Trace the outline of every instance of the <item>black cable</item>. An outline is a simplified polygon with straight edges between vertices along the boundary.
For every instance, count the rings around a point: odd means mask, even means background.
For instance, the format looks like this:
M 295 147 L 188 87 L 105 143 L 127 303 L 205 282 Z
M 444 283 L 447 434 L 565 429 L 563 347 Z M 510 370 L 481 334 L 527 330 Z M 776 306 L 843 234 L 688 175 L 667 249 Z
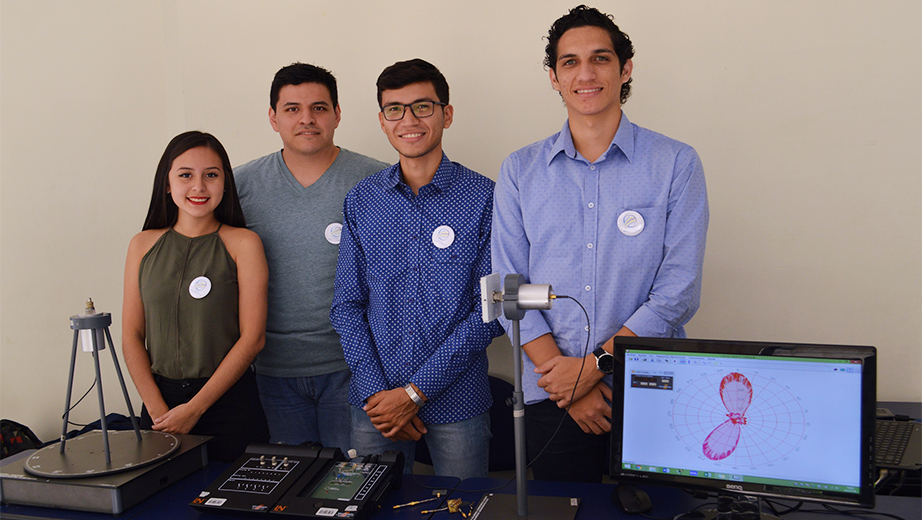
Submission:
M 61 416 L 62 421 L 67 414 L 68 418 L 67 424 L 74 426 L 80 427 L 82 428 L 88 426 L 88 424 L 81 424 L 73 422 L 69 420 L 69 412 L 73 411 L 88 395 L 97 384 L 98 378 L 94 376 L 94 380 L 92 384 L 79 400 L 74 404 Z
M 775 507 L 775 503 L 767 499 L 763 499 L 770 509 L 775 516 L 780 516 L 796 511 L 800 510 L 804 503 L 803 501 L 799 501 L 794 505 L 789 507 L 785 510 L 779 512 Z
M 889 495 L 898 495 L 901 490 L 905 484 L 907 471 L 901 470 L 899 471 L 900 477 L 898 483 L 892 490 L 891 489 Z
M 587 326 L 587 331 L 586 342 L 580 368 L 570 396 L 570 403 L 565 407 L 565 412 L 550 438 L 535 457 L 526 465 L 526 469 L 531 466 L 540 457 L 553 441 L 569 414 L 570 407 L 572 406 L 576 391 L 579 382 L 585 366 L 585 358 L 588 354 L 588 350 L 591 336 L 591 324 L 589 318 L 588 313 L 582 304 L 574 297 L 563 295 L 557 295 L 555 299 L 568 299 L 574 301 L 582 310 L 586 318 Z
M 840 514 L 852 516 L 863 516 L 874 515 L 887 517 L 896 519 L 897 520 L 907 520 L 902 517 L 893 514 L 870 510 L 842 510 L 826 504 L 823 504 L 824 509 L 804 510 L 806 509 L 801 510 L 802 512 L 827 514 Z
M 422 483 L 417 479 L 417 475 L 415 473 L 411 473 L 413 479 L 416 484 L 425 489 L 435 490 L 439 490 L 446 489 L 447 491 L 445 497 L 446 499 L 451 492 L 456 491 L 457 484 L 449 489 L 445 486 L 434 486 L 426 485 Z M 402 467 L 399 471 L 403 471 Z
M 573 399 L 585 365 L 585 358 L 588 354 L 591 334 L 591 325 L 588 313 L 582 304 L 574 297 L 563 295 L 557 295 L 555 299 L 568 299 L 574 301 L 582 310 L 586 319 L 587 327 L 586 343 L 584 349 L 580 370 L 578 374 L 571 393 L 570 402 L 565 409 L 565 412 L 550 438 L 535 457 L 530 460 L 526 465 L 527 470 L 541 456 L 555 438 L 563 423 L 569 415 L 569 410 L 573 403 Z M 505 483 L 497 487 L 478 490 L 458 490 L 464 492 L 483 492 L 496 491 L 506 487 L 516 480 L 515 475 Z

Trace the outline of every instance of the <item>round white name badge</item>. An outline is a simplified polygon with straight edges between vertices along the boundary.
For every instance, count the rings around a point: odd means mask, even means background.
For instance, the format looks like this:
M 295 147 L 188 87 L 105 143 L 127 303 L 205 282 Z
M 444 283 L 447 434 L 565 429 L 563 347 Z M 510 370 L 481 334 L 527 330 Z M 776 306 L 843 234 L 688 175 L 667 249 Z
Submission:
M 336 245 L 340 244 L 341 239 L 342 227 L 343 227 L 341 223 L 330 223 L 326 228 L 324 233 L 327 241 L 332 244 Z
M 435 229 L 432 235 L 432 243 L 438 248 L 443 249 L 449 247 L 453 242 L 455 238 L 455 233 L 448 225 L 442 225 Z
M 211 281 L 206 276 L 201 276 L 194 279 L 189 286 L 189 292 L 192 297 L 196 299 L 201 299 L 208 295 L 212 287 Z
M 644 218 L 636 211 L 629 210 L 622 213 L 618 218 L 618 228 L 625 236 L 635 236 L 641 233 L 644 227 Z

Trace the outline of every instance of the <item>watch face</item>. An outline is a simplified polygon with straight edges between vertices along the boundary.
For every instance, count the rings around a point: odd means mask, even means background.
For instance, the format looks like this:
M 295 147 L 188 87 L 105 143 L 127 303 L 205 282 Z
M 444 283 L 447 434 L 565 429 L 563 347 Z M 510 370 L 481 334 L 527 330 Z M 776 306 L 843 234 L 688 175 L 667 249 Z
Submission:
M 597 366 L 599 370 L 606 374 L 612 374 L 614 367 L 614 360 L 613 355 L 606 353 L 597 358 Z

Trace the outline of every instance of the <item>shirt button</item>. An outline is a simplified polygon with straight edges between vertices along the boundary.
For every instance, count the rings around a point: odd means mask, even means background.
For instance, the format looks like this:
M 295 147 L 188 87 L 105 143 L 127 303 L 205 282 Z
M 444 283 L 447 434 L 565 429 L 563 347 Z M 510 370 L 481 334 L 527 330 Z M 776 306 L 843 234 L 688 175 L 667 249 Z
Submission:
M 593 248 L 593 244 L 591 243 L 590 242 L 587 246 L 588 249 L 592 249 Z
M 585 288 L 586 291 L 590 291 L 591 290 L 591 286 L 590 285 L 586 285 Z
M 584 330 L 588 332 L 589 331 L 589 327 L 588 325 L 584 327 Z
M 594 204 L 595 203 L 591 202 L 587 204 L 589 208 L 594 208 Z
M 597 168 L 593 165 L 590 165 L 589 169 L 594 171 Z

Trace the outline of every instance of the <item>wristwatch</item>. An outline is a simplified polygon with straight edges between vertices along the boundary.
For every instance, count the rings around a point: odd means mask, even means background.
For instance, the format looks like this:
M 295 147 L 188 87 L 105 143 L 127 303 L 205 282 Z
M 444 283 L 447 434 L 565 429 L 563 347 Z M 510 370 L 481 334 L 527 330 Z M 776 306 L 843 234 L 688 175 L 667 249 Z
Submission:
M 614 359 L 613 355 L 607 352 L 601 347 L 592 352 L 596 358 L 596 366 L 598 370 L 605 374 L 612 374 L 614 369 Z
M 404 388 L 408 395 L 411 399 L 417 406 L 421 408 L 424 406 L 425 402 L 413 388 L 412 384 L 407 384 Z

